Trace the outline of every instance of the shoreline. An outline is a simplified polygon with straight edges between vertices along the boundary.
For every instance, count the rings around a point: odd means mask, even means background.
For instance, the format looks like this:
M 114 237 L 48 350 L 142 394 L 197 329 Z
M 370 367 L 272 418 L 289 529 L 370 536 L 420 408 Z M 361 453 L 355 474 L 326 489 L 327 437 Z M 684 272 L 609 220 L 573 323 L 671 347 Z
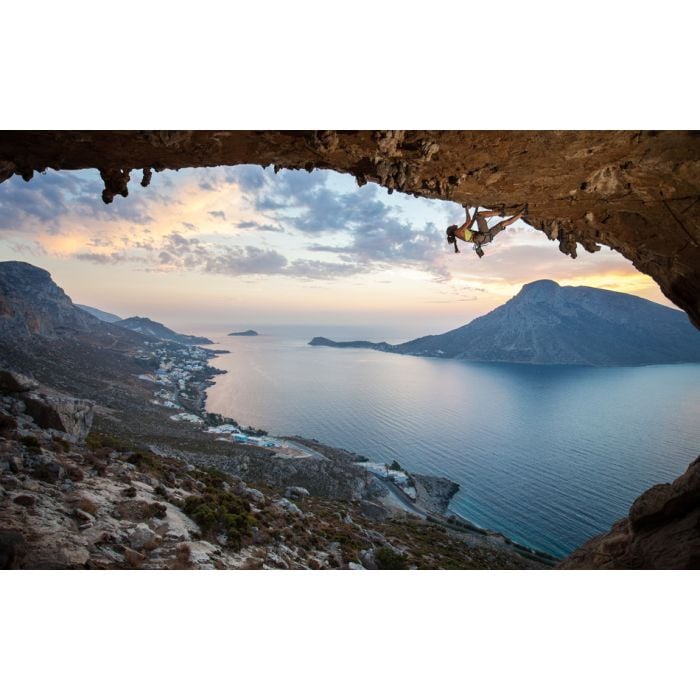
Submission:
M 450 503 L 461 487 L 458 483 L 446 478 L 412 472 L 399 467 L 400 471 L 408 475 L 409 480 L 420 483 L 426 480 L 435 480 L 451 485 L 451 491 L 445 500 L 443 496 L 440 508 L 434 509 L 421 502 L 427 499 L 416 494 L 415 501 L 394 483 L 388 474 L 385 478 L 375 472 L 374 476 L 386 486 L 388 481 L 405 499 L 403 511 L 439 525 L 457 533 L 486 539 L 492 544 L 515 550 L 520 555 L 553 567 L 561 558 L 513 540 L 503 533 L 480 527 L 466 518 L 450 510 Z M 231 351 L 217 352 L 209 349 L 199 348 L 206 351 L 206 376 L 195 388 L 199 409 L 196 413 L 209 428 L 227 424 L 240 425 L 236 419 L 222 414 L 209 412 L 206 407 L 208 395 L 207 389 L 215 384 L 215 377 L 228 372 L 211 366 L 210 360 L 221 354 L 227 354 Z M 362 458 L 354 464 L 361 467 L 365 464 L 378 464 L 350 450 L 329 445 L 301 436 L 296 436 L 302 440 L 313 443 L 330 450 L 344 452 Z M 250 443 L 251 447 L 267 450 L 282 458 L 325 458 L 317 452 L 315 457 L 308 455 L 287 456 L 268 446 Z M 252 426 L 240 428 L 241 432 L 256 435 L 268 436 L 268 431 Z M 294 442 L 293 438 L 278 436 L 269 436 L 274 440 L 293 444 L 308 452 L 311 448 Z

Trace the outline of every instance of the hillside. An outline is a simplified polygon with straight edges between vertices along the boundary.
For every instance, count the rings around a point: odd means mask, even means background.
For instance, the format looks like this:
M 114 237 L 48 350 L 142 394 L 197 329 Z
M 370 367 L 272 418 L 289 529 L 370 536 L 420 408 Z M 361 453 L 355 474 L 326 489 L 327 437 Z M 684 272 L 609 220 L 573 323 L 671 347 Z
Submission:
M 14 261 L 0 262 L 0 329 L 3 335 L 25 338 L 33 334 L 54 338 L 66 329 L 81 331 L 89 331 L 100 328 L 101 322 L 86 312 L 74 306 L 70 298 L 53 281 L 48 272 L 27 263 Z
M 440 514 L 450 499 L 436 507 L 430 492 L 457 487 L 444 478 L 417 495 L 414 507 L 426 508 L 422 518 L 395 501 L 383 480 L 356 463 L 358 455 L 312 442 L 319 457 L 284 459 L 271 450 L 224 439 L 221 432 L 205 430 L 236 421 L 204 411 L 204 393 L 215 370 L 207 364 L 214 352 L 145 335 L 95 318 L 75 305 L 44 270 L 22 263 L 0 263 L 0 568 L 538 568 L 552 566 L 553 559 L 529 551 L 494 533 L 450 522 Z M 429 478 L 415 475 L 417 485 Z
M 138 317 L 136 316 L 115 322 L 115 325 L 161 340 L 165 340 L 190 345 L 212 344 L 214 342 L 205 337 L 201 337 L 177 333 L 160 323 L 145 317 Z
M 700 335 L 682 312 L 632 295 L 588 287 L 563 287 L 551 280 L 541 280 L 524 285 L 517 295 L 498 308 L 466 325 L 443 334 L 423 337 L 398 345 L 360 341 L 337 343 L 324 338 L 314 338 L 310 344 L 338 347 L 367 347 L 393 353 L 494 362 L 604 366 L 625 366 L 690 362 L 700 362 Z
M 115 314 L 108 312 L 106 312 L 91 306 L 80 304 L 74 304 L 79 308 L 89 313 L 100 320 L 110 323 L 114 323 L 123 319 Z

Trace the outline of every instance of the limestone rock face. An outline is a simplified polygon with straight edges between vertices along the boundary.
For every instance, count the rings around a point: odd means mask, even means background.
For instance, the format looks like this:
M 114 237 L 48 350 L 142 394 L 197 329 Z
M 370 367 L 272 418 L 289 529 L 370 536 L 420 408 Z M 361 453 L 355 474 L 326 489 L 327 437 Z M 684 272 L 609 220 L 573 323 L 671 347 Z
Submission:
M 92 401 L 55 394 L 48 395 L 33 392 L 23 397 L 27 414 L 31 416 L 39 427 L 46 429 L 55 429 L 81 440 L 87 436 L 91 428 L 94 417 L 94 409 L 95 405 Z
M 90 400 L 71 397 L 56 392 L 44 393 L 38 390 L 39 384 L 34 379 L 10 370 L 0 370 L 0 392 L 14 398 L 26 414 L 31 417 L 37 426 L 46 430 L 57 430 L 81 441 L 88 435 L 93 423 L 95 404 Z
M 628 517 L 617 522 L 608 533 L 595 537 L 576 550 L 560 564 L 560 568 L 575 569 L 607 568 L 612 569 L 695 569 L 700 567 L 700 457 L 691 464 L 686 472 L 672 483 L 653 486 L 636 499 L 630 509 Z
M 374 182 L 396 191 L 513 211 L 527 203 L 526 221 L 558 242 L 561 252 L 576 257 L 578 243 L 590 253 L 607 244 L 632 261 L 636 268 L 656 279 L 664 293 L 700 326 L 700 135 L 696 132 L 668 131 L 393 131 L 6 131 L 0 134 L 0 182 L 15 174 L 29 181 L 36 170 L 98 168 L 104 182 L 103 200 L 108 204 L 118 195 L 127 196 L 131 169 L 143 170 L 142 186 L 150 184 L 153 170 L 248 163 L 279 168 L 324 168 L 354 174 L 359 184 Z
M 56 337 L 64 327 L 86 332 L 101 322 L 90 315 L 74 306 L 68 296 L 55 284 L 47 271 L 23 262 L 7 261 L 0 264 L 0 332 L 14 338 L 23 338 L 36 334 L 48 337 Z
M 38 387 L 38 382 L 31 378 L 17 372 L 13 372 L 8 370 L 0 370 L 0 392 L 9 392 L 13 393 L 29 391 Z

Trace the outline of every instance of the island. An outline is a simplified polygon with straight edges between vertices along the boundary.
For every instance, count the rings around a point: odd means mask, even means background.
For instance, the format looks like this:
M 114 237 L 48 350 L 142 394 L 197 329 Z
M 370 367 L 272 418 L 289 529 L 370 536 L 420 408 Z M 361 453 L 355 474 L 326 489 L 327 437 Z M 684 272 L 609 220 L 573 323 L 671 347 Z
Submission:
M 438 335 L 428 335 L 395 345 L 384 342 L 375 343 L 362 340 L 337 342 L 323 337 L 313 338 L 308 345 L 338 348 L 362 348 L 406 355 L 486 362 L 520 363 L 546 365 L 621 366 L 700 362 L 700 335 L 682 312 L 634 295 L 584 286 L 561 286 L 553 280 L 539 280 L 523 285 L 518 294 L 502 305 L 463 326 Z
M 322 346 L 340 348 L 357 348 L 389 351 L 395 347 L 385 342 L 374 343 L 367 341 L 345 341 L 337 342 L 324 337 L 315 337 L 307 344 L 311 346 Z
M 227 334 L 230 336 L 243 336 L 247 337 L 256 336 L 260 335 L 255 331 L 250 329 L 245 331 L 239 332 L 234 332 Z

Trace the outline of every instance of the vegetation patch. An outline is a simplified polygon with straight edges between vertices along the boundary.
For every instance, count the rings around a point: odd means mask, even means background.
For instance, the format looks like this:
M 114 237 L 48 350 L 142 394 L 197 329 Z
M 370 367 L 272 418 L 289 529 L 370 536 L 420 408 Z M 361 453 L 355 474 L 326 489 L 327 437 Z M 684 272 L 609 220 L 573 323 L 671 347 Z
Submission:
M 205 535 L 215 537 L 219 535 L 225 535 L 229 546 L 235 549 L 240 549 L 244 538 L 249 535 L 256 520 L 250 509 L 249 503 L 240 497 L 228 492 L 209 487 L 202 496 L 191 496 L 186 499 L 182 510 L 197 523 Z
M 407 559 L 406 555 L 399 553 L 388 547 L 384 546 L 377 549 L 374 553 L 374 558 L 379 569 L 384 570 L 403 570 L 407 568 Z

